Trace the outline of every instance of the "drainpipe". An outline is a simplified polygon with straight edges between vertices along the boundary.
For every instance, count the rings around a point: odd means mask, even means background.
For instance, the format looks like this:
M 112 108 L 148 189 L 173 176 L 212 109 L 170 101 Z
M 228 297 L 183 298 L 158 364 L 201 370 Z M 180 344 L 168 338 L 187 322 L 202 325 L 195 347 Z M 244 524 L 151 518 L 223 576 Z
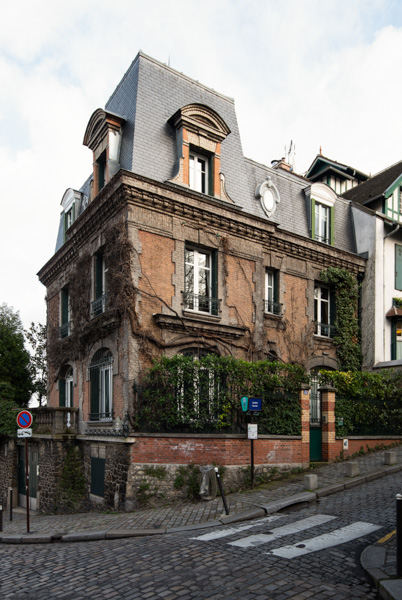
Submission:
M 400 224 L 395 224 L 395 228 L 390 231 L 389 233 L 384 236 L 383 241 L 383 310 L 385 307 L 385 253 L 385 240 L 398 232 L 400 228 Z M 386 329 L 384 325 L 383 330 L 383 360 L 385 360 L 385 347 L 386 349 L 385 342 L 386 342 L 385 337 L 385 331 Z

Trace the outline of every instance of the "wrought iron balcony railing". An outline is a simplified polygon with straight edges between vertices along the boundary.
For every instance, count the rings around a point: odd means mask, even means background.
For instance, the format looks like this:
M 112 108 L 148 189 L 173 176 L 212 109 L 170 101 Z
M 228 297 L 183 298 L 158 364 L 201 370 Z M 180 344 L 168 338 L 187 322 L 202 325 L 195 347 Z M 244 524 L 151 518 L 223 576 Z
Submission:
M 59 327 L 59 335 L 60 339 L 62 339 L 68 337 L 70 334 L 70 322 L 66 322 L 68 323 L 65 323 Z
M 194 294 L 190 292 L 183 292 L 183 304 L 186 309 L 213 315 L 218 315 L 220 307 L 220 300 L 216 298 Z
M 99 422 L 101 422 L 112 421 L 113 417 L 113 411 L 109 411 L 105 412 L 93 412 L 89 414 L 89 417 L 90 421 Z
M 314 333 L 321 336 L 330 338 L 334 337 L 336 330 L 335 326 L 328 323 L 316 322 L 315 323 L 315 329 Z
M 278 315 L 278 316 L 282 315 L 282 308 L 283 304 L 269 300 L 265 300 L 264 303 L 264 307 L 265 313 L 269 314 Z
M 103 295 L 91 302 L 91 317 L 92 318 L 101 314 L 106 311 L 107 299 L 107 294 L 103 294 Z

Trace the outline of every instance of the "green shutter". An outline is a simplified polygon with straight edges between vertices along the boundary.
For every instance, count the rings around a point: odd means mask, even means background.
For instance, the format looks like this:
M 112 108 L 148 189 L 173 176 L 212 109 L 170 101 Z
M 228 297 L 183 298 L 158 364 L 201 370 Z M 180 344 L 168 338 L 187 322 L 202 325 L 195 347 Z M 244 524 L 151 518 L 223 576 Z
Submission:
M 335 208 L 333 205 L 330 209 L 330 245 L 332 246 L 334 245 L 334 241 L 335 221 Z
M 334 326 L 335 325 L 336 317 L 336 295 L 335 290 L 330 289 L 330 295 L 329 293 L 330 306 L 330 325 Z M 330 337 L 333 337 L 335 332 L 332 328 L 330 332 Z
M 95 416 L 99 414 L 99 368 L 91 368 L 90 371 L 91 400 L 91 420 L 94 420 Z
M 398 290 L 402 290 L 402 246 L 397 244 L 395 244 L 395 288 Z
M 95 299 L 101 298 L 103 294 L 103 257 L 99 254 L 95 254 Z
M 313 197 L 311 200 L 311 238 L 314 239 L 315 239 L 315 200 Z
M 274 290 L 274 294 L 273 299 L 275 303 L 278 303 L 279 301 L 279 271 L 274 271 L 273 276 Z
M 64 325 L 68 323 L 69 319 L 69 303 L 68 290 L 64 288 L 64 289 L 61 290 L 61 324 Z
M 397 323 L 396 319 L 392 319 L 391 322 L 391 360 L 396 360 L 397 353 L 396 334 L 396 323 Z
M 69 382 L 70 388 L 70 406 L 73 407 L 74 405 L 74 395 L 73 391 L 74 389 L 74 385 L 72 381 L 70 384 Z
M 66 390 L 65 387 L 65 379 L 60 378 L 59 381 L 59 406 L 61 407 L 65 407 Z
M 212 298 L 216 301 L 212 303 L 212 314 L 217 316 L 218 312 L 218 280 L 217 276 L 218 270 L 218 251 L 213 251 L 211 255 L 211 265 L 212 269 L 211 278 L 211 288 Z

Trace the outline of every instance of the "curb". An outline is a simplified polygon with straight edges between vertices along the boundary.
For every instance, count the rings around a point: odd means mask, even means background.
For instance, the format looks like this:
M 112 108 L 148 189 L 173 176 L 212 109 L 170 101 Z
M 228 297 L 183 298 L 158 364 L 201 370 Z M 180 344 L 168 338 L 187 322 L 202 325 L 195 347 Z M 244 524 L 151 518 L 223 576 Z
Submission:
M 385 564 L 386 556 L 386 552 L 385 547 L 374 544 L 364 549 L 360 558 L 361 565 L 366 572 L 368 574 L 383 600 L 402 600 L 402 579 L 392 579 L 382 570 Z
M 0 543 L 9 544 L 61 543 L 84 541 L 96 541 L 159 535 L 210 528 L 264 517 L 275 513 L 285 508 L 299 504 L 315 502 L 321 498 L 330 495 L 373 481 L 389 474 L 393 474 L 402 470 L 402 465 L 393 465 L 371 472 L 364 476 L 358 476 L 341 483 L 332 484 L 314 491 L 307 491 L 279 500 L 264 504 L 255 504 L 255 507 L 232 515 L 223 515 L 220 519 L 216 520 L 169 528 L 165 527 L 151 529 L 119 530 L 79 531 L 70 533 L 64 532 L 17 534 L 8 534 L 0 532 Z M 391 580 L 378 567 L 378 561 L 372 565 L 374 558 L 368 552 L 366 557 L 365 552 L 374 546 L 370 546 L 363 551 L 361 559 L 362 566 L 373 579 L 377 587 L 385 585 L 386 581 L 382 582 L 381 579 L 388 579 L 388 582 L 401 582 L 400 594 L 396 596 L 382 596 L 387 599 L 402 600 L 402 580 Z M 363 554 L 367 563 L 367 569 L 363 563 Z

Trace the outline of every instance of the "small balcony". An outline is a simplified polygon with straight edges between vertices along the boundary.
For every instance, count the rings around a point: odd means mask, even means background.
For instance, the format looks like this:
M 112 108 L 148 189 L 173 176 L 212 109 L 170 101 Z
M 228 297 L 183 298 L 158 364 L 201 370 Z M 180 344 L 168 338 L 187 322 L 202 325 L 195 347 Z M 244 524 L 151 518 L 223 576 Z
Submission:
M 56 435 L 65 434 L 76 435 L 78 431 L 78 408 L 72 407 L 39 407 L 37 408 L 30 409 L 33 415 L 33 434 L 39 434 Z
M 220 311 L 220 300 L 214 297 L 198 295 L 191 292 L 182 292 L 183 296 L 183 303 L 185 310 L 190 310 L 203 313 L 212 315 L 217 316 Z

